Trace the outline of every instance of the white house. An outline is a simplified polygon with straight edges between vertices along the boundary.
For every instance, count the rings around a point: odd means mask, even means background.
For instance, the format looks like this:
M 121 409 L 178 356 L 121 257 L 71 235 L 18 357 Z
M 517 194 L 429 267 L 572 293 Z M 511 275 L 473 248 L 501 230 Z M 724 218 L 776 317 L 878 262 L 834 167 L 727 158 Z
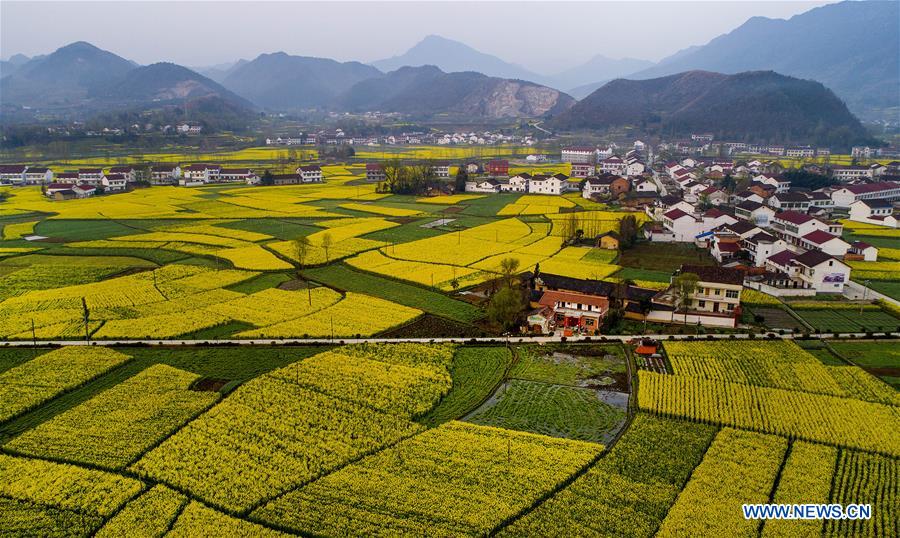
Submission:
M 450 165 L 446 163 L 438 163 L 431 166 L 431 170 L 435 177 L 442 178 L 450 178 Z M 321 171 L 320 169 L 319 178 L 318 182 L 322 182 L 321 175 Z
M 250 184 L 255 183 L 254 178 L 257 178 L 256 174 L 250 169 L 245 168 L 233 169 L 223 168 L 220 170 L 219 177 L 220 181 L 227 182 L 244 182 Z
M 571 163 L 571 174 L 573 177 L 584 178 L 588 177 L 594 174 L 595 170 L 595 165 L 588 163 Z
M 883 199 L 866 199 L 864 200 L 857 200 L 850 205 L 849 220 L 854 221 L 880 225 L 892 228 L 897 228 L 898 220 L 894 214 L 893 203 Z
M 821 230 L 815 230 L 805 235 L 801 238 L 799 246 L 806 250 L 818 250 L 833 256 L 844 256 L 850 248 L 849 244 L 838 237 L 828 232 Z
M 25 183 L 25 174 L 28 167 L 25 165 L 0 165 L 0 183 L 5 184 L 20 185 Z
M 836 166 L 832 168 L 832 178 L 841 182 L 847 182 L 855 180 L 865 179 L 873 177 L 873 172 L 869 167 L 865 166 L 849 165 L 851 166 Z
M 790 188 L 791 182 L 779 175 L 769 174 L 759 174 L 753 177 L 753 181 L 759 182 L 765 184 L 774 186 L 776 189 L 776 193 L 787 192 Z
M 830 255 L 819 251 L 811 250 L 795 257 L 793 263 L 798 269 L 796 276 L 805 288 L 815 289 L 817 293 L 842 293 L 845 283 L 849 281 L 851 269 L 848 265 Z
M 850 254 L 863 257 L 863 261 L 877 261 L 878 255 L 878 248 L 875 247 L 867 243 L 860 241 L 856 241 L 850 245 Z
M 150 171 L 150 183 L 153 185 L 169 185 L 173 184 L 181 177 L 182 173 L 180 166 L 173 164 L 161 164 L 159 165 L 154 165 Z
M 218 181 L 221 167 L 217 165 L 201 164 L 191 164 L 183 169 L 182 179 L 184 184 L 208 183 Z
M 79 169 L 78 174 L 79 183 L 86 185 L 97 186 L 101 186 L 103 175 L 103 170 L 98 168 L 92 169 Z
M 767 227 L 777 212 L 772 208 L 752 200 L 747 200 L 740 203 L 735 206 L 735 216 L 739 218 L 763 227 Z
M 137 177 L 137 171 L 131 166 L 116 166 L 109 169 L 109 174 L 120 174 L 125 177 L 126 181 L 130 183 L 136 181 Z
M 852 203 L 858 200 L 871 199 L 883 199 L 891 201 L 900 199 L 900 183 L 888 181 L 865 183 L 845 186 L 832 192 L 831 197 L 834 202 L 834 206 L 838 208 L 849 208 Z
M 529 182 L 532 178 L 531 174 L 526 173 L 522 173 L 511 177 L 507 182 L 499 184 L 501 191 L 514 192 L 519 192 L 523 193 L 528 192 L 528 188 Z
M 664 228 L 670 232 L 676 242 L 692 242 L 722 225 L 736 223 L 736 219 L 716 209 L 711 209 L 702 215 L 689 214 L 677 208 L 670 210 L 663 214 L 662 221 Z
M 296 169 L 296 173 L 301 177 L 303 183 L 319 183 L 323 182 L 323 173 L 321 168 L 317 165 L 308 165 L 306 166 L 301 166 Z
M 465 185 L 465 192 L 484 193 L 496 193 L 500 191 L 500 186 L 499 182 L 493 179 L 478 179 L 467 181 Z
M 628 176 L 637 176 L 641 175 L 645 172 L 646 168 L 645 164 L 635 159 L 629 159 L 626 167 L 625 174 Z
M 101 180 L 101 184 L 105 192 L 119 192 L 125 190 L 127 182 L 126 177 L 122 174 L 105 174 Z
M 767 233 L 761 231 L 751 236 L 742 239 L 741 244 L 742 248 L 749 254 L 754 266 L 761 267 L 765 265 L 770 256 L 787 248 L 787 244 L 781 239 L 779 239 Z
M 599 166 L 601 172 L 616 175 L 626 175 L 627 164 L 623 159 L 617 156 L 612 156 L 600 161 L 598 166 Z
M 51 169 L 44 167 L 31 167 L 29 166 L 25 173 L 25 185 L 39 185 L 52 183 L 54 175 Z
M 811 204 L 810 198 L 805 193 L 799 192 L 781 192 L 772 196 L 767 199 L 767 204 L 772 207 L 778 210 L 793 210 L 805 212 L 810 208 Z
M 819 230 L 831 233 L 829 225 L 809 215 L 795 211 L 785 211 L 775 215 L 771 225 L 775 235 L 783 239 L 790 244 L 800 246 L 803 237 L 814 231 Z
M 653 180 L 645 179 L 638 182 L 635 186 L 635 191 L 640 192 L 658 192 L 658 188 L 657 184 Z
M 561 161 L 571 163 L 592 163 L 596 162 L 596 148 L 590 147 L 566 147 L 561 149 Z
M 542 194 L 561 195 L 567 188 L 567 181 L 555 175 L 553 176 L 535 175 L 530 179 L 528 186 L 528 192 L 534 194 Z

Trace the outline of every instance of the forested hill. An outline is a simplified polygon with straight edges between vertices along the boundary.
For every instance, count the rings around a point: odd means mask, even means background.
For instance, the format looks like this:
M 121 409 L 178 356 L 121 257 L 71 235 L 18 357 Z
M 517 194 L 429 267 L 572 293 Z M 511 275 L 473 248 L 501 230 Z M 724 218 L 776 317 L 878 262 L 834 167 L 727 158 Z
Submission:
M 555 117 L 549 124 L 561 130 L 602 129 L 630 126 L 647 133 L 673 138 L 699 132 L 715 134 L 718 139 L 767 141 L 776 143 L 811 142 L 828 146 L 843 147 L 868 139 L 863 126 L 834 93 L 820 83 L 786 76 L 770 71 L 745 72 L 731 75 L 702 71 L 691 71 L 665 77 L 647 80 L 614 80 L 595 91 L 566 112 Z

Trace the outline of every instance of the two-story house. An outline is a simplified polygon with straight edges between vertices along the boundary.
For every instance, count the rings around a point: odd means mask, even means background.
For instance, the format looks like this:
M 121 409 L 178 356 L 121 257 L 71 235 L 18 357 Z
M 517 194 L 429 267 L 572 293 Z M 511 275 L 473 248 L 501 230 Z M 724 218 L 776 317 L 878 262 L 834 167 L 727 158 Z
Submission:
M 528 187 L 528 192 L 534 194 L 541 194 L 560 195 L 567 190 L 567 181 L 557 176 L 534 175 L 529 182 Z

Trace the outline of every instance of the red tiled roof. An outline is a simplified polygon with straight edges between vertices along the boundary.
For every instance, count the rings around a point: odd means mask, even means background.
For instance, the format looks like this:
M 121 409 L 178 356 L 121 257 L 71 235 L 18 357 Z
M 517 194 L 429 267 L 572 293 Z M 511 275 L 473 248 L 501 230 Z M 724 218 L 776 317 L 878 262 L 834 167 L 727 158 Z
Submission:
M 796 258 L 797 254 L 789 250 L 784 250 L 771 256 L 769 256 L 768 261 L 770 261 L 774 264 L 781 266 L 787 266 L 792 260 Z
M 673 220 L 679 219 L 685 216 L 691 216 L 687 214 L 687 213 L 680 209 L 677 208 L 664 213 L 664 216 Z
M 822 230 L 816 230 L 809 233 L 802 237 L 804 240 L 814 244 L 819 245 L 826 243 L 826 242 L 836 238 L 836 236 Z
M 845 186 L 847 190 L 854 194 L 861 194 L 893 189 L 900 187 L 900 184 L 892 182 L 878 182 L 874 183 L 870 183 Z
M 26 170 L 26 165 L 0 165 L 0 173 L 9 174 L 20 174 Z
M 805 223 L 815 219 L 809 215 L 795 211 L 785 211 L 775 215 L 775 218 L 789 222 L 797 225 Z
M 552 291 L 548 290 L 543 293 L 538 303 L 545 306 L 554 306 L 556 302 L 580 303 L 586 305 L 596 306 L 605 309 L 609 307 L 609 300 L 607 297 L 560 291 Z

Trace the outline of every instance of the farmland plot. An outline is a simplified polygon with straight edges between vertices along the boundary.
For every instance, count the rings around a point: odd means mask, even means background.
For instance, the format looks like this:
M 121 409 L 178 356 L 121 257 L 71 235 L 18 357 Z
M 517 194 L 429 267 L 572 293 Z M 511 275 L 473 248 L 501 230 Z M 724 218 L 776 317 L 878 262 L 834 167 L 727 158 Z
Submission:
M 455 422 L 451 422 L 415 436 L 279 498 L 254 512 L 255 516 L 282 526 L 327 536 L 362 535 L 370 536 L 423 535 L 485 535 L 499 523 L 525 507 L 595 457 L 603 447 L 599 445 Z

